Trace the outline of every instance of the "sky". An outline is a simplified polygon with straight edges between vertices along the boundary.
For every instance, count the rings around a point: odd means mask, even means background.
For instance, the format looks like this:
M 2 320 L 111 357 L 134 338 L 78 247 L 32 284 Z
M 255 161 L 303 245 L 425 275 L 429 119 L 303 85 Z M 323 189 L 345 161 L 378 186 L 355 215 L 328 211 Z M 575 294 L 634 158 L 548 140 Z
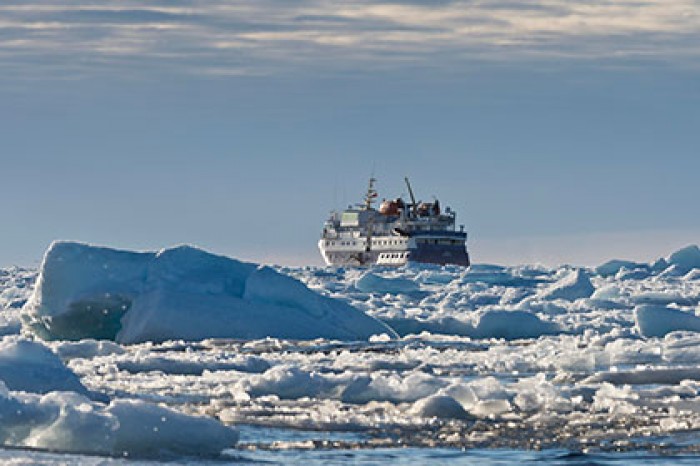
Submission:
M 246 260 L 290 265 L 321 264 L 316 244 L 327 213 L 361 200 L 369 177 L 375 175 L 380 197 L 406 196 L 403 177 L 409 176 L 418 197 L 451 206 L 469 233 L 468 247 L 475 262 L 596 265 L 612 258 L 649 261 L 700 240 L 697 178 L 700 171 L 700 4 L 695 0 L 558 0 L 504 1 L 398 0 L 149 0 L 9 1 L 0 7 L 0 265 L 37 266 L 51 240 L 62 239 L 137 250 L 153 250 L 184 243 Z

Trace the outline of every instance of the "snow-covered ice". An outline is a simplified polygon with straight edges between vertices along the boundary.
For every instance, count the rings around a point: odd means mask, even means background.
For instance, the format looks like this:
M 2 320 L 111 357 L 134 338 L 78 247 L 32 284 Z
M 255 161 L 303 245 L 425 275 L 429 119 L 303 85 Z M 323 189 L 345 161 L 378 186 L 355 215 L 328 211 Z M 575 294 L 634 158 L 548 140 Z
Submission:
M 90 393 L 71 369 L 67 367 L 49 347 L 17 336 L 5 336 L 0 341 L 0 444 L 12 447 L 24 447 L 45 450 L 136 457 L 161 457 L 188 455 L 217 457 L 225 449 L 233 446 L 237 440 L 237 432 L 214 419 L 188 415 L 163 406 L 136 399 L 97 400 L 105 397 L 99 393 Z
M 0 383 L 0 441 L 3 445 L 15 447 L 27 447 L 57 451 L 113 455 L 145 458 L 152 457 L 158 458 L 184 455 L 216 457 L 225 449 L 233 446 L 237 440 L 237 432 L 213 419 L 186 415 L 168 408 L 138 400 L 114 400 L 107 405 L 96 403 L 77 393 L 56 391 L 43 395 L 9 391 Z
M 52 391 L 72 391 L 83 394 L 88 392 L 75 374 L 64 365 L 57 355 L 44 345 L 18 337 L 8 336 L 0 339 L 0 379 L 6 387 L 12 390 L 39 393 L 46 393 Z
M 4 445 L 117 455 L 124 450 L 140 458 L 167 455 L 216 455 L 225 447 L 244 452 L 301 447 L 299 443 L 280 443 L 264 436 L 238 441 L 233 426 L 355 433 L 336 442 L 303 443 L 303 448 L 365 448 L 403 446 L 545 448 L 700 452 L 700 321 L 700 266 L 696 247 L 687 247 L 648 264 L 613 259 L 598 268 L 476 265 L 469 269 L 446 266 L 358 269 L 263 267 L 209 255 L 189 247 L 144 254 L 89 249 L 72 243 L 57 243 L 39 271 L 15 268 L 0 272 L 1 334 L 0 353 L 1 409 L 15 424 L 2 424 Z M 237 332 L 226 334 L 199 331 L 218 319 L 223 328 L 231 302 L 246 315 Z M 342 311 L 369 315 L 352 339 L 332 315 Z M 312 322 L 329 334 L 312 336 Z M 173 420 L 163 432 L 158 422 L 162 417 Z M 11 418 L 12 408 L 20 407 L 24 418 Z M 97 302 L 104 318 L 88 313 Z M 269 320 L 262 335 L 262 316 Z M 198 332 L 181 331 L 190 325 Z
M 76 339 L 87 338 L 110 339 L 125 343 L 179 339 L 197 340 L 205 338 L 244 338 L 251 339 L 269 337 L 302 339 L 329 338 L 347 340 L 367 339 L 374 334 L 392 333 L 386 326 L 345 303 L 313 292 L 300 282 L 266 267 L 211 254 L 193 247 L 183 246 L 154 253 L 137 253 L 68 242 L 54 242 L 46 253 L 34 292 L 24 307 L 25 318 L 37 334 L 49 339 Z
M 700 332 L 700 318 L 693 313 L 688 312 L 673 308 L 653 305 L 643 305 L 635 308 L 635 316 L 638 329 L 642 336 L 649 337 L 662 337 L 671 332 L 685 330 L 695 332 Z

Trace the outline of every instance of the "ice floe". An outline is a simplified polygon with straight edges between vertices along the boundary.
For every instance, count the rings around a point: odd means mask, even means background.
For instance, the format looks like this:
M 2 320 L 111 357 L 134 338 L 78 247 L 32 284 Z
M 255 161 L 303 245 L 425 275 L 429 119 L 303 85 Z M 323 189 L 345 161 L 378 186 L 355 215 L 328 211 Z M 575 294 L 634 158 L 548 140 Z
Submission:
M 186 246 L 163 250 L 157 253 L 136 253 L 67 242 L 56 242 L 49 248 L 44 259 L 36 288 L 24 309 L 25 317 L 32 329 L 46 339 L 78 339 L 87 338 L 110 339 L 125 343 L 179 339 L 198 340 L 211 337 L 256 339 L 269 336 L 283 338 L 310 339 L 322 337 L 345 340 L 365 340 L 374 334 L 391 333 L 391 329 L 347 304 L 315 293 L 298 281 L 269 268 L 210 254 L 198 249 Z
M 560 280 L 544 290 L 539 295 L 540 299 L 550 299 L 548 300 L 561 299 L 571 301 L 581 298 L 588 298 L 594 293 L 595 288 L 592 284 L 588 273 L 581 269 L 578 269 L 573 271 Z
M 419 288 L 415 281 L 401 278 L 385 278 L 370 272 L 363 275 L 355 284 L 358 290 L 369 293 L 389 293 L 393 294 L 406 293 L 411 293 L 417 291 Z
M 72 391 L 87 394 L 86 389 L 75 374 L 63 364 L 57 355 L 44 345 L 18 337 L 8 336 L 0 339 L 0 379 L 8 389 L 12 390 L 39 393 L 46 393 L 52 391 Z
M 72 392 L 53 392 L 43 395 L 9 392 L 0 381 L 0 443 L 7 446 L 35 448 L 54 451 L 102 454 L 143 458 L 160 458 L 174 456 L 204 456 L 216 457 L 225 449 L 234 445 L 238 437 L 237 432 L 213 419 L 185 415 L 171 409 L 136 400 L 115 400 L 106 405 L 93 402 L 82 395 Z
M 226 448 L 233 446 L 237 439 L 237 432 L 213 419 L 188 415 L 140 400 L 119 399 L 110 401 L 102 394 L 89 392 L 74 372 L 63 364 L 55 352 L 42 344 L 16 336 L 6 336 L 0 342 L 0 445 L 56 451 L 139 457 L 159 457 L 190 455 L 216 457 Z M 88 357 L 101 352 L 81 351 L 81 356 Z M 72 353 L 79 352 L 75 346 Z M 114 351 L 102 354 L 118 353 Z
M 693 269 L 700 269 L 700 248 L 696 245 L 690 245 L 671 254 L 667 260 L 668 263 L 676 267 L 681 274 L 687 273 Z
M 666 307 L 650 305 L 643 305 L 635 308 L 635 315 L 637 326 L 642 335 L 648 337 L 661 337 L 671 332 L 679 330 L 684 330 L 700 332 L 700 317 L 677 309 Z

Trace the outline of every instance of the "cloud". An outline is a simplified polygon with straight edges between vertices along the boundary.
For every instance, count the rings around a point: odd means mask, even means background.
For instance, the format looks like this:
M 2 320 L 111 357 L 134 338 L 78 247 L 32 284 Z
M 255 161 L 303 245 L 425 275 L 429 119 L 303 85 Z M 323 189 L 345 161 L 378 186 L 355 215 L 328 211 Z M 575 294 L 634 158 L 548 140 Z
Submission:
M 145 62 L 156 68 L 165 65 L 176 72 L 233 75 L 253 73 L 281 73 L 291 70 L 369 69 L 403 65 L 458 68 L 475 60 L 503 62 L 542 60 L 634 60 L 640 58 L 683 64 L 695 63 L 700 56 L 700 7 L 696 0 L 580 0 L 526 0 L 522 1 L 452 0 L 381 0 L 257 0 L 253 2 L 238 0 L 152 0 L 106 0 L 98 4 L 74 0 L 36 1 L 4 2 L 0 8 L 0 66 L 10 74 L 41 74 L 48 63 L 89 74 L 119 70 L 138 73 Z

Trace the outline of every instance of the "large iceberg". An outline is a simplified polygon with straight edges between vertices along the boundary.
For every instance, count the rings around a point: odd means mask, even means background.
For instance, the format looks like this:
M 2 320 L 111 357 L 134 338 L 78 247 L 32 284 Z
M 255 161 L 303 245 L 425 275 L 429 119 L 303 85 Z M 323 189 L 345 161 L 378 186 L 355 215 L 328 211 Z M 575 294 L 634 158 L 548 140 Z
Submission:
M 135 253 L 71 242 L 54 242 L 44 257 L 35 291 L 23 309 L 25 322 L 39 335 L 47 339 L 73 339 L 94 338 L 115 340 L 121 343 L 133 343 L 174 339 L 197 340 L 208 338 L 236 338 L 249 339 L 264 338 L 366 340 L 372 335 L 385 333 L 394 336 L 393 331 L 377 320 L 343 302 L 319 295 L 297 280 L 266 267 L 211 254 L 191 246 L 182 246 L 157 252 Z

